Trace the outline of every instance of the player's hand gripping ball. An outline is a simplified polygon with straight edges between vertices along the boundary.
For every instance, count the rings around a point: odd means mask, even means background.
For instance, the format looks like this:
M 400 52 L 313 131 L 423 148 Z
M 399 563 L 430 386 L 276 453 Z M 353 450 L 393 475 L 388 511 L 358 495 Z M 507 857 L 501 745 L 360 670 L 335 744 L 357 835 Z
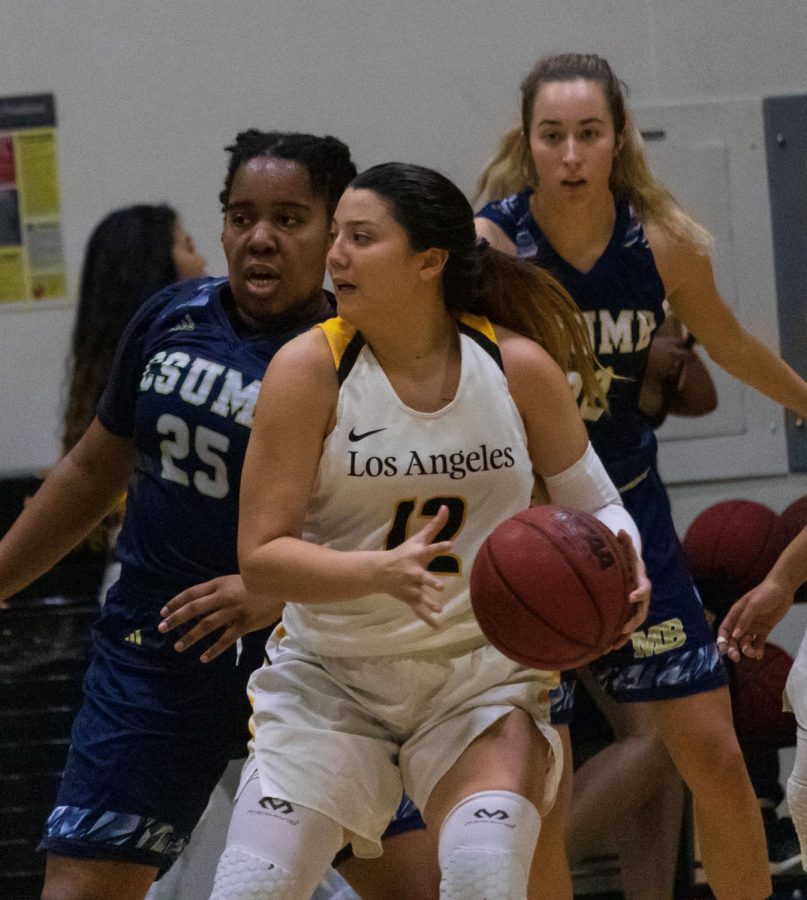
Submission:
M 483 543 L 475 559 L 470 580 L 471 603 L 483 633 L 501 653 L 528 667 L 547 670 L 564 670 L 583 665 L 611 649 L 634 611 L 628 597 L 633 588 L 632 565 L 627 551 L 609 528 L 591 515 L 579 510 L 549 505 L 528 508 L 501 523 Z

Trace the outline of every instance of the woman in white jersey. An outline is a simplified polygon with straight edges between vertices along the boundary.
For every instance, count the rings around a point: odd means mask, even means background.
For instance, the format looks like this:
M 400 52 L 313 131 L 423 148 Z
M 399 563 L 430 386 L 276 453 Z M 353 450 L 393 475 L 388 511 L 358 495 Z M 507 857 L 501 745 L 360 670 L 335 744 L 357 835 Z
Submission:
M 306 898 L 335 854 L 348 840 L 359 857 L 380 854 L 380 838 L 406 788 L 438 840 L 442 898 L 523 897 L 542 814 L 551 806 L 561 764 L 557 735 L 548 723 L 548 691 L 557 681 L 556 673 L 526 669 L 502 656 L 483 638 L 470 608 L 467 579 L 477 548 L 496 524 L 530 504 L 536 473 L 544 479 L 551 501 L 591 511 L 638 550 L 636 531 L 588 440 L 561 367 L 575 362 L 593 395 L 597 390 L 584 328 L 568 297 L 548 275 L 475 242 L 472 209 L 460 191 L 443 176 L 419 167 L 390 162 L 358 176 L 336 209 L 329 262 L 339 316 L 280 349 L 263 382 L 242 482 L 239 552 L 243 576 L 253 595 L 287 602 L 282 623 L 268 645 L 271 662 L 250 679 L 254 737 L 212 898 Z M 636 613 L 625 634 L 644 616 L 650 586 L 636 555 Z M 522 334 L 541 338 L 546 350 Z

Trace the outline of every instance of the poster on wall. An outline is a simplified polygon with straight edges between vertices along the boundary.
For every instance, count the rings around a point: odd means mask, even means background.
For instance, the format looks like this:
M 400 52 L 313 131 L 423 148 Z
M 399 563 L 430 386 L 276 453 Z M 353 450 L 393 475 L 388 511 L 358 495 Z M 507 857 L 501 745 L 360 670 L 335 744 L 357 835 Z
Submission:
M 67 293 L 65 264 L 61 228 L 60 198 L 57 161 L 55 101 L 52 94 L 0 97 L 0 310 L 30 308 L 41 302 L 64 299 Z

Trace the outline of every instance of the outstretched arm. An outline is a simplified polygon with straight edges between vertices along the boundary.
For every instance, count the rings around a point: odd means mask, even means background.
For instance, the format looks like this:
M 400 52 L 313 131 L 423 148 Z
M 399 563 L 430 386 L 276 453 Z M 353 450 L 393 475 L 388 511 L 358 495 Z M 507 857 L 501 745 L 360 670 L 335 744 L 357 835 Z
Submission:
M 758 659 L 763 656 L 765 642 L 771 630 L 784 616 L 792 605 L 795 592 L 807 579 L 807 527 L 805 527 L 784 550 L 764 581 L 742 597 L 731 607 L 719 628 L 718 645 L 723 653 L 728 655 L 733 661 L 738 662 L 742 655 Z
M 113 435 L 95 418 L 85 435 L 51 472 L 0 543 L 0 602 L 16 593 L 46 572 L 81 541 L 114 507 L 124 493 L 133 464 L 134 452 L 131 440 Z
M 710 258 L 691 245 L 673 239 L 656 226 L 647 225 L 645 229 L 666 289 L 668 302 L 677 317 L 698 339 L 714 362 L 731 375 L 801 416 L 807 417 L 807 383 L 780 358 L 742 326 L 718 292 Z

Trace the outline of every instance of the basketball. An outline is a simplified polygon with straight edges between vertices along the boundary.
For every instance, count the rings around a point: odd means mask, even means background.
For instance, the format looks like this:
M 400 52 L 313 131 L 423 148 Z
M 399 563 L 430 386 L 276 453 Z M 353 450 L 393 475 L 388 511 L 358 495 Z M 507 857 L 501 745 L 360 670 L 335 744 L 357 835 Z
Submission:
M 606 652 L 618 637 L 633 608 L 628 598 L 633 582 L 629 554 L 613 533 L 596 518 L 579 510 L 548 505 L 529 508 L 502 522 L 484 541 L 474 561 L 470 579 L 471 602 L 484 636 L 503 654 L 527 667 L 548 670 L 564 670 L 583 665 Z
M 738 499 L 720 502 L 709 507 L 697 516 L 687 531 L 683 543 L 693 578 L 699 589 L 705 606 L 721 618 L 733 602 L 759 583 L 767 574 L 777 557 L 780 547 L 776 531 L 778 516 L 772 509 L 758 502 Z

